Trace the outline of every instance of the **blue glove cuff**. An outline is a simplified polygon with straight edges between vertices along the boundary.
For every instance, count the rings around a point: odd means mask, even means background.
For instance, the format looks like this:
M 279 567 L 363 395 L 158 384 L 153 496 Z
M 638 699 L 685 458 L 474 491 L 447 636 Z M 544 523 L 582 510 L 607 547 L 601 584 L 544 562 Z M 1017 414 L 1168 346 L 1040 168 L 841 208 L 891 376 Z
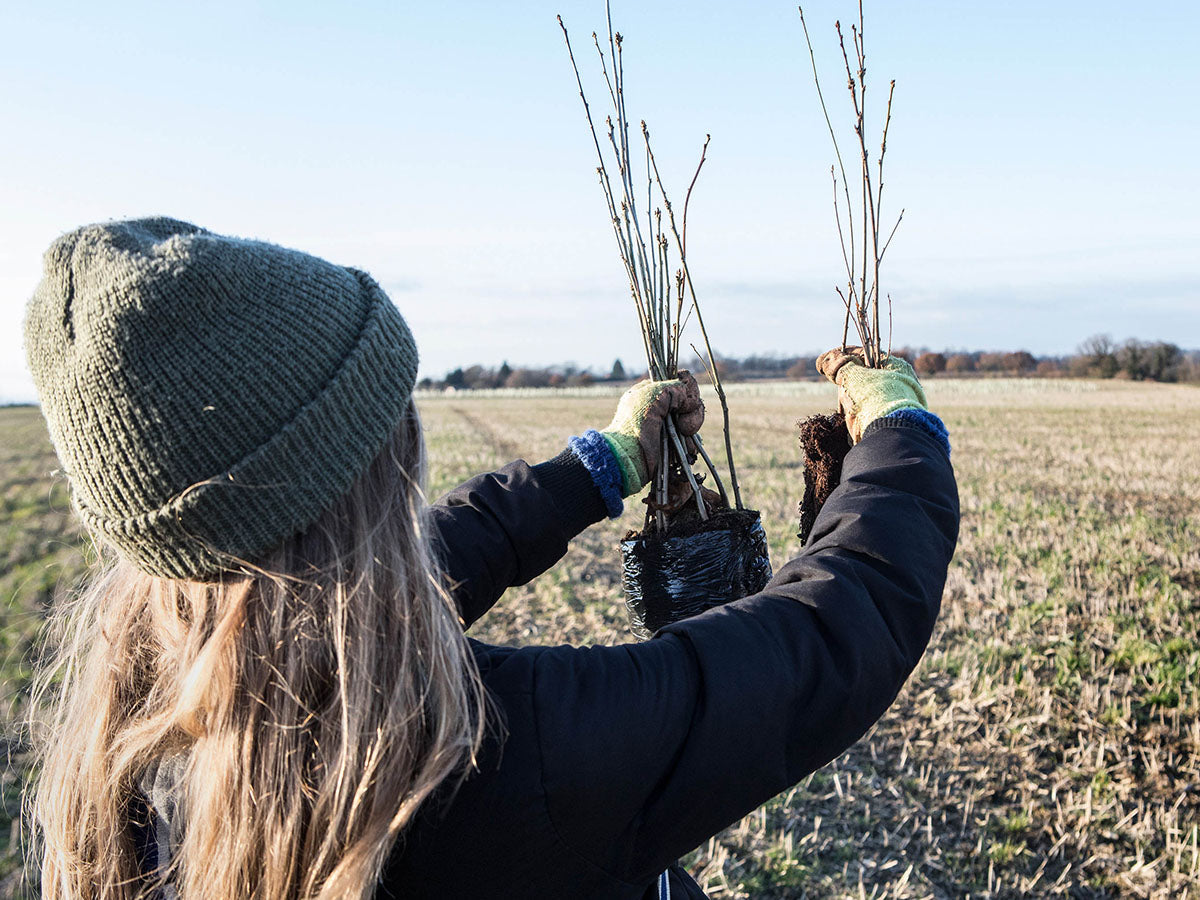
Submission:
M 604 501 L 607 513 L 610 518 L 617 518 L 623 513 L 623 501 L 622 497 L 623 477 L 620 466 L 608 443 L 600 432 L 593 429 L 587 431 L 582 437 L 574 436 L 569 439 L 568 448 L 579 460 L 589 472 Z
M 914 408 L 904 408 L 877 419 L 869 425 L 863 435 L 879 428 L 903 426 L 911 426 L 919 428 L 937 440 L 950 456 L 951 450 L 947 428 L 939 417 L 926 410 Z

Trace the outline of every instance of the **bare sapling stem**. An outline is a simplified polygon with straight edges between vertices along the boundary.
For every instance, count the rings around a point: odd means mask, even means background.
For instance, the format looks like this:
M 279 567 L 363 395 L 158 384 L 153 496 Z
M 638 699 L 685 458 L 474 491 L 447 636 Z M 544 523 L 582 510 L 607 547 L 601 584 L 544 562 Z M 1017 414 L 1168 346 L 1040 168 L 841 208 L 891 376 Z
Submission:
M 799 10 L 819 103 L 833 144 L 837 167 L 832 169 L 835 221 L 846 274 L 845 291 L 839 288 L 837 292 L 844 308 L 842 347 L 846 349 L 852 319 L 868 366 L 882 367 L 891 351 L 891 312 L 889 295 L 889 336 L 887 354 L 883 350 L 880 304 L 882 293 L 880 287 L 881 265 L 904 214 L 902 210 L 886 239 L 881 242 L 881 223 L 883 215 L 884 164 L 896 81 L 890 81 L 878 154 L 873 173 L 867 119 L 868 82 L 863 1 L 859 0 L 857 24 L 850 25 L 851 41 L 848 48 L 840 20 L 834 23 L 853 113 L 853 129 L 859 152 L 858 217 L 857 224 L 844 162 L 820 83 L 816 59 L 802 6 Z M 844 228 L 840 206 L 844 199 L 846 206 L 846 224 Z M 841 192 L 837 183 L 838 170 L 842 179 Z M 857 251 L 856 240 L 861 240 L 862 254 Z
M 659 262 L 657 248 L 658 244 L 653 215 L 652 198 L 652 180 L 647 176 L 646 185 L 646 207 L 645 212 L 649 234 L 651 234 L 653 262 L 651 270 L 651 293 L 657 299 L 659 295 Z
M 668 461 L 669 446 L 667 433 L 664 428 L 661 438 L 660 466 L 656 477 L 657 485 L 657 496 L 658 502 L 655 516 L 657 528 L 660 532 L 665 530 L 665 515 L 664 511 L 667 505 L 668 499 L 669 470 Z
M 698 482 L 688 463 L 686 448 L 682 440 L 672 417 L 668 416 L 665 420 L 667 431 L 678 456 L 683 462 L 682 468 L 693 493 L 693 497 L 697 505 L 699 514 L 702 521 L 706 521 L 708 516 Z
M 729 505 L 729 499 L 723 482 L 718 471 L 703 446 L 698 434 L 693 436 L 699 453 L 704 460 L 713 477 L 723 503 L 727 508 Z M 696 357 L 704 367 L 711 381 L 712 375 L 709 365 L 693 343 L 691 348 Z
M 704 448 L 703 443 L 699 438 L 698 433 L 692 437 L 697 450 L 712 475 L 719 494 L 725 506 L 728 507 L 729 503 L 728 496 L 718 470 Z
M 865 334 L 871 335 L 869 320 L 869 296 L 868 279 L 869 265 L 868 252 L 870 228 L 873 218 L 873 202 L 869 179 L 869 164 L 865 141 L 865 65 L 861 50 L 860 33 L 855 26 L 851 28 L 857 66 L 857 75 L 850 62 L 840 21 L 835 24 L 846 72 L 848 88 L 855 114 L 855 134 L 860 146 L 860 171 L 862 247 L 861 269 L 858 274 L 858 313 Z M 873 367 L 878 365 L 877 334 L 875 338 L 864 341 L 863 348 L 866 365 Z
M 676 309 L 674 343 L 676 356 L 675 360 L 676 368 L 678 367 L 678 355 L 680 343 L 680 334 L 687 320 L 684 314 L 683 306 L 685 293 L 682 269 L 676 271 L 675 283 Z
M 888 321 L 889 327 L 888 350 L 888 356 L 890 357 L 892 353 L 893 320 L 893 312 L 892 299 L 890 293 L 887 295 L 888 303 Z
M 838 295 L 846 309 L 846 313 L 843 336 L 843 350 L 846 346 L 848 325 L 851 320 L 851 316 L 853 307 L 852 299 L 847 297 L 840 286 L 835 286 L 835 291 Z M 861 342 L 865 339 L 862 336 L 862 322 L 856 315 L 853 320 Z M 849 290 L 853 293 L 853 282 L 851 282 Z
M 672 205 L 665 190 L 651 145 L 648 130 L 643 120 L 642 128 L 651 164 L 680 258 L 680 263 L 691 303 L 689 312 L 694 312 L 709 357 L 711 378 L 722 408 L 724 433 L 731 484 L 734 492 L 736 509 L 743 509 L 732 450 L 730 431 L 728 405 L 698 301 L 688 267 L 685 249 L 680 231 L 676 226 Z
M 665 291 L 661 289 L 657 298 L 659 306 L 661 321 L 661 329 L 666 339 L 674 346 L 675 340 L 674 326 L 671 320 L 671 309 L 669 289 Z M 669 283 L 669 246 L 665 238 L 660 234 L 657 241 L 658 258 L 662 271 L 662 277 L 660 288 L 665 288 Z M 666 364 L 672 372 L 678 371 L 674 352 Z
M 722 409 L 723 431 L 731 484 L 734 493 L 735 505 L 738 510 L 744 509 L 739 487 L 732 448 L 729 411 L 726 396 L 720 378 L 715 358 L 695 294 L 685 260 L 681 260 L 684 272 L 684 278 L 687 283 L 696 317 L 710 362 L 711 378 Z

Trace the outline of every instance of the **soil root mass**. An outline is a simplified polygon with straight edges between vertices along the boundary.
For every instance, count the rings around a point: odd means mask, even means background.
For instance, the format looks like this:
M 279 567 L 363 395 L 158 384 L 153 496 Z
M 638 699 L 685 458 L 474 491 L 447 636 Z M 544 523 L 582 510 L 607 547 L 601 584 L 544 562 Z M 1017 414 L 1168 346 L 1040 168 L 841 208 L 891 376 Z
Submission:
M 804 495 L 800 505 L 800 527 L 798 535 L 802 543 L 807 545 L 816 517 L 833 490 L 840 482 L 843 462 L 851 446 L 850 437 L 842 412 L 828 414 L 817 414 L 798 423 L 799 437 L 804 459 Z

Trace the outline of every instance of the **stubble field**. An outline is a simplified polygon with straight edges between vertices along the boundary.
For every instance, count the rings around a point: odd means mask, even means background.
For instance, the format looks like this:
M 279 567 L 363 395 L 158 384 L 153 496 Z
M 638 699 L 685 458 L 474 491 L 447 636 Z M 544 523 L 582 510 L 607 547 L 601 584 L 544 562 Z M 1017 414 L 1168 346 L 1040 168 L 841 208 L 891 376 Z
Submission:
M 712 897 L 805 898 L 1200 897 L 1200 440 L 1200 389 L 1112 382 L 1004 381 L 931 381 L 928 397 L 950 428 L 963 511 L 961 536 L 930 649 L 893 707 L 866 737 L 837 760 L 695 851 L 686 861 Z M 83 567 L 78 533 L 68 516 L 66 495 L 36 409 L 0 410 L 0 642 L 7 715 L 4 813 L 12 821 L 22 780 L 23 748 L 11 723 L 24 714 L 30 650 L 45 605 L 56 585 L 77 579 Z M 608 422 L 616 393 L 432 394 L 419 399 L 430 450 L 430 495 L 515 457 L 537 461 L 559 452 L 567 436 Z M 560 564 L 532 584 L 509 592 L 472 630 L 473 637 L 500 643 L 616 643 L 630 639 L 620 592 L 617 540 L 640 521 L 640 504 L 629 504 L 625 518 L 589 529 Z M 834 405 L 833 389 L 825 384 L 733 386 L 731 401 L 743 496 L 761 511 L 776 567 L 797 551 L 796 504 L 803 490 L 794 421 Z M 19 839 L 0 821 L 0 894 L 18 895 Z M 717 405 L 710 402 L 709 448 L 719 446 Z

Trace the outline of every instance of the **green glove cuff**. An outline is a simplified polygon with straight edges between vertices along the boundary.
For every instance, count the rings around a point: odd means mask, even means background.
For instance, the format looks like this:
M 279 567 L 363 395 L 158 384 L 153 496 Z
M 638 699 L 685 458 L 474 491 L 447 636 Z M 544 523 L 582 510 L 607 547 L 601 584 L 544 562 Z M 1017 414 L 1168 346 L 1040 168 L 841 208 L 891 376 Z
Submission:
M 606 431 L 600 433 L 617 461 L 622 475 L 622 497 L 626 498 L 638 493 L 650 479 L 642 461 L 639 443 L 636 438 L 617 432 Z
M 845 364 L 838 373 L 836 380 L 844 395 L 853 405 L 852 411 L 860 434 L 875 420 L 904 408 L 927 409 L 926 395 L 911 366 L 905 360 L 890 356 L 886 361 L 886 368 L 880 369 L 870 368 L 857 364 Z
M 649 482 L 650 476 L 640 446 L 641 434 L 650 409 L 661 394 L 677 382 L 665 381 L 644 381 L 633 386 L 621 398 L 611 423 L 601 432 L 617 460 L 621 469 L 623 481 L 622 495 L 627 498 L 637 493 Z

